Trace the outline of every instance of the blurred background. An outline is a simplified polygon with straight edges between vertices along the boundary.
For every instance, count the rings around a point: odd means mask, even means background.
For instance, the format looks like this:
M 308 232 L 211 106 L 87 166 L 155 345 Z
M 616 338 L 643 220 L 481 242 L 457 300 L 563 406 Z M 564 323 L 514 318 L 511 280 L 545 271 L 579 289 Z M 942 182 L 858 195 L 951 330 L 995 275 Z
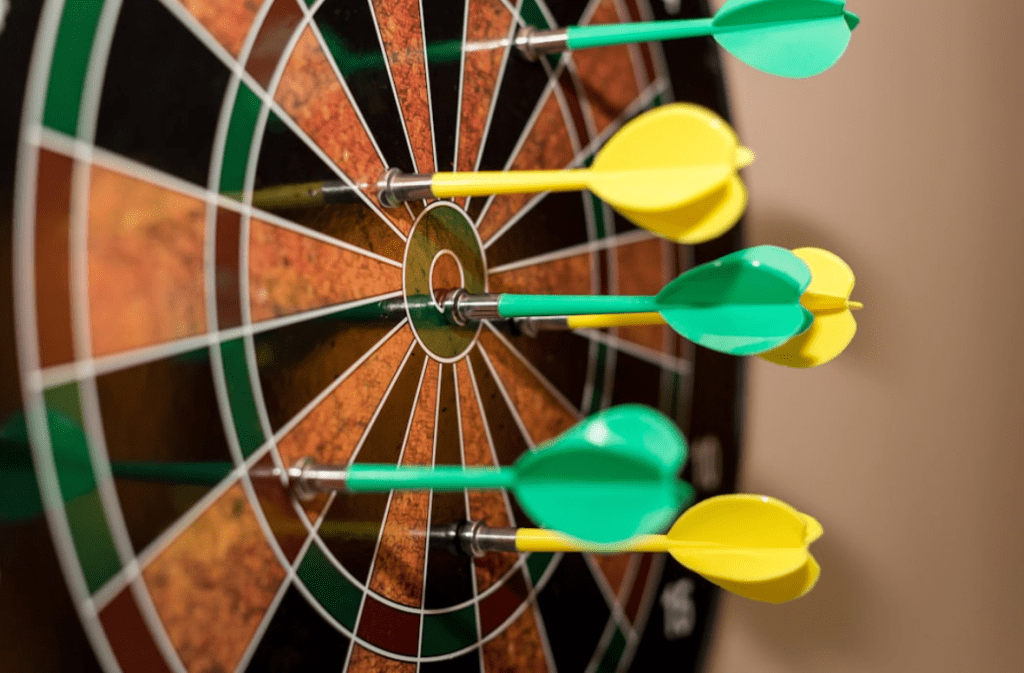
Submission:
M 735 120 L 741 139 L 759 155 L 744 175 L 751 192 L 748 244 L 827 247 L 849 262 L 858 276 L 854 297 L 867 305 L 857 316 L 860 330 L 846 354 L 818 370 L 796 371 L 750 358 L 745 454 L 741 464 L 741 490 L 772 494 L 821 519 L 826 535 L 811 548 L 824 570 L 816 590 L 794 603 L 775 607 L 725 595 L 710 660 L 710 673 L 797 671 L 1024 671 L 1024 355 L 1022 351 L 1024 268 L 1024 138 L 1021 115 L 1024 105 L 1024 1 L 924 2 L 849 0 L 847 7 L 863 18 L 846 55 L 833 70 L 805 82 L 772 78 L 725 57 Z

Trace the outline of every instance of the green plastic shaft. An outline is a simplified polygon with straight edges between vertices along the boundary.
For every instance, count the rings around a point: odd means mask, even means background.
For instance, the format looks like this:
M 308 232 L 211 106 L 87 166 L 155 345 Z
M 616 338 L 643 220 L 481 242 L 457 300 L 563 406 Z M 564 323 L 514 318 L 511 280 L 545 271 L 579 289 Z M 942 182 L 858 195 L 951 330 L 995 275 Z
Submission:
M 652 312 L 659 310 L 654 297 L 644 296 L 600 296 L 578 295 L 528 295 L 504 294 L 499 298 L 498 311 L 503 318 L 542 316 L 583 315 L 594 314 Z
M 647 22 L 581 26 L 571 26 L 567 28 L 567 42 L 570 49 L 579 49 L 612 45 L 651 41 L 657 41 L 711 35 L 714 30 L 711 17 L 703 19 L 685 19 Z
M 162 463 L 156 462 L 112 462 L 111 467 L 114 477 L 140 481 L 179 484 L 206 485 L 211 486 L 220 482 L 233 470 L 232 463 L 210 462 L 183 463 L 179 462 Z
M 345 488 L 351 491 L 384 491 L 394 489 L 429 489 L 447 491 L 467 489 L 511 488 L 514 484 L 516 473 L 512 468 L 491 469 L 479 468 L 464 469 L 460 466 L 445 465 L 432 467 L 399 467 L 386 465 L 358 464 L 350 468 L 345 480 Z

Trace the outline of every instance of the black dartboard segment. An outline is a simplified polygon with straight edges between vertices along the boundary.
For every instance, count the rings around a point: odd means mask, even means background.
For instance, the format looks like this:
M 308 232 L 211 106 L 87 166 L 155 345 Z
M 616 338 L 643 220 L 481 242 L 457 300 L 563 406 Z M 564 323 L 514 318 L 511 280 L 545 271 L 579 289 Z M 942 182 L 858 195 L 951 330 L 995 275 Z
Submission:
M 508 466 L 589 414 L 613 404 L 641 402 L 673 414 L 690 437 L 702 496 L 733 490 L 738 458 L 741 364 L 734 358 L 694 350 L 659 327 L 524 335 L 510 325 L 485 325 L 468 336 L 404 311 L 411 280 L 426 278 L 437 289 L 471 279 L 490 292 L 650 294 L 686 268 L 739 247 L 739 230 L 697 249 L 681 248 L 642 233 L 587 193 L 486 197 L 384 210 L 372 185 L 384 170 L 555 169 L 588 164 L 600 140 L 643 110 L 677 98 L 726 111 L 716 52 L 707 41 L 603 49 L 529 62 L 508 46 L 518 27 L 666 18 L 663 3 L 640 0 L 301 0 L 109 0 L 13 4 L 0 40 L 8 65 L 0 75 L 13 100 L 1 109 L 0 194 L 6 259 L 0 296 L 14 323 L 0 327 L 0 366 L 15 387 L 0 393 L 3 450 L 19 450 L 39 472 L 25 472 L 21 519 L 5 513 L 0 532 L 38 562 L 4 561 L 0 595 L 14 616 L 0 637 L 17 670 L 480 671 L 645 670 L 671 660 L 687 671 L 699 668 L 715 600 L 714 588 L 659 555 L 492 554 L 476 559 L 427 542 L 429 529 L 473 518 L 498 526 L 532 524 L 511 495 L 499 492 L 340 494 L 299 501 L 273 472 L 310 457 L 329 463 Z M 344 182 L 343 202 L 311 206 L 267 201 L 263 189 L 324 180 Z M 127 463 L 174 472 L 159 482 L 119 476 Z M 678 16 L 707 16 L 704 3 L 683 1 Z M 36 586 L 32 602 L 12 594 L 15 586 Z M 458 260 L 435 265 L 435 247 Z

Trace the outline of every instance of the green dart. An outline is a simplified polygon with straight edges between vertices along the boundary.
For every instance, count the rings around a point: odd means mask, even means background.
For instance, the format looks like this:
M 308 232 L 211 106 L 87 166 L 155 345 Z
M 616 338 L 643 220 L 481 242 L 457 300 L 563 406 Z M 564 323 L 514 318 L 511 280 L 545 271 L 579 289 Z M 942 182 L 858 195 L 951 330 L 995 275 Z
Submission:
M 19 521 L 33 518 L 42 513 L 42 505 L 35 476 L 24 414 L 18 414 L 8 419 L 0 429 L 0 521 Z M 89 458 L 87 439 L 81 428 L 70 419 L 55 411 L 47 409 L 46 416 L 62 498 L 67 502 L 96 490 L 95 476 Z M 224 462 L 123 462 L 115 461 L 110 463 L 113 476 L 127 480 L 188 485 L 212 486 L 224 479 L 233 470 L 233 464 Z
M 627 43 L 713 36 L 724 49 L 753 68 L 782 77 L 803 78 L 817 75 L 834 65 L 846 50 L 852 31 L 859 23 L 859 17 L 845 9 L 845 0 L 728 0 L 713 17 L 709 18 L 567 27 L 549 30 L 525 29 L 516 37 L 516 46 L 531 60 L 542 54 Z
M 670 282 L 655 296 L 625 296 L 472 294 L 456 289 L 445 299 L 445 309 L 452 321 L 459 325 L 474 320 L 552 316 L 658 312 L 667 324 L 688 340 L 710 349 L 734 355 L 750 355 L 775 348 L 809 328 L 815 317 L 800 304 L 801 295 L 811 282 L 811 273 L 806 263 L 790 251 L 774 246 L 759 246 L 739 251 L 689 270 Z
M 593 543 L 612 543 L 664 529 L 694 497 L 692 486 L 676 478 L 687 456 L 686 442 L 672 421 L 657 411 L 638 405 L 622 405 L 591 416 L 556 438 L 521 456 L 512 466 L 497 468 L 466 468 L 459 466 L 412 467 L 377 464 L 356 464 L 345 467 L 323 466 L 308 459 L 288 471 L 294 492 L 301 497 L 339 490 L 361 492 L 399 489 L 451 491 L 455 490 L 504 488 L 512 491 L 527 514 L 541 525 Z

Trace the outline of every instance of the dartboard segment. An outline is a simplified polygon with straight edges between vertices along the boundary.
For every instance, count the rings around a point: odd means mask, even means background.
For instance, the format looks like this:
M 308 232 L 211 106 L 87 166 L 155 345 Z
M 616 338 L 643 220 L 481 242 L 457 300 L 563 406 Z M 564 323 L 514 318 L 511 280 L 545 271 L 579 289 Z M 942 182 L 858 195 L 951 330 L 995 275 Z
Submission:
M 540 169 L 552 169 L 565 167 L 571 162 L 579 147 L 575 134 L 570 132 L 556 89 L 553 85 L 538 105 L 538 110 L 508 169 L 513 170 Z M 536 197 L 530 193 L 493 196 L 481 217 L 478 227 L 481 238 L 486 245 L 508 220 L 528 202 Z
M 374 197 L 371 187 L 385 171 L 385 163 L 368 131 L 362 114 L 354 101 L 348 85 L 344 82 L 324 49 L 316 27 L 312 25 L 304 29 L 286 63 L 274 97 L 284 110 L 309 136 L 355 185 L 365 189 L 369 197 Z M 406 233 L 411 229 L 412 221 L 406 209 L 390 209 L 384 214 L 400 231 Z
M 504 341 L 493 331 L 481 332 L 480 345 L 509 398 L 533 445 L 539 444 L 560 434 L 575 424 L 579 419 L 579 412 L 543 379 Z
M 312 457 L 319 462 L 330 464 L 342 464 L 349 460 L 386 389 L 403 362 L 412 344 L 412 334 L 408 327 L 403 325 L 366 353 L 360 353 L 360 359 L 355 366 L 340 373 L 329 388 L 317 392 L 317 398 L 328 392 L 327 396 L 316 400 L 316 405 L 278 442 L 278 449 L 284 463 L 290 465 L 301 458 Z M 322 360 L 314 359 L 318 366 L 322 366 Z M 351 351 L 341 355 L 351 357 Z M 300 379 L 295 385 L 304 385 Z
M 37 324 L 40 366 L 45 368 L 68 363 L 75 359 L 71 320 L 69 229 L 72 172 L 74 163 L 71 158 L 42 148 L 39 152 L 38 167 L 39 184 L 35 200 L 35 248 L 34 252 Z
M 507 47 L 502 45 L 502 40 L 510 40 L 514 24 L 513 17 L 501 0 L 467 0 L 466 11 L 465 45 L 463 49 L 463 67 L 461 97 L 459 108 L 458 141 L 456 171 L 472 171 L 477 167 L 484 133 L 493 112 L 497 87 L 503 65 L 508 54 Z M 465 200 L 457 200 L 461 205 L 465 205 Z M 487 45 L 493 48 L 476 48 Z M 440 166 L 438 170 L 448 170 Z
M 91 168 L 88 223 L 89 310 L 91 322 L 92 353 L 106 355 L 206 333 L 204 246 L 206 219 L 206 204 L 198 198 L 99 166 Z
M 240 484 L 236 484 L 227 490 L 185 531 L 147 566 L 142 573 L 167 632 L 187 670 L 230 670 L 234 668 L 286 575 L 273 550 L 267 541 Z
M 400 291 L 402 280 L 399 266 L 270 223 L 253 217 L 250 222 L 249 265 L 250 300 L 252 320 L 259 321 L 372 297 L 380 297 Z
M 422 605 L 423 591 L 423 569 L 426 555 L 427 533 L 429 529 L 429 493 L 401 491 L 392 495 L 383 529 L 369 586 L 372 591 L 396 602 L 415 607 Z M 426 361 L 422 372 L 418 394 L 399 464 L 404 465 L 429 465 L 433 458 L 433 439 L 439 365 L 434 361 Z
M 635 70 L 630 47 L 622 45 L 575 51 L 571 56 L 581 88 L 589 105 L 589 111 L 599 133 L 603 133 L 639 96 L 643 88 Z M 628 19 L 628 15 L 621 15 L 619 11 L 621 4 L 615 0 L 602 0 L 589 8 L 580 25 L 617 23 Z
M 415 165 L 418 172 L 429 172 L 435 169 L 433 152 L 434 142 L 432 133 L 430 107 L 425 59 L 425 43 L 421 30 L 425 17 L 421 16 L 420 0 L 400 0 L 396 3 L 387 3 L 383 0 L 372 0 L 374 15 L 399 101 L 404 123 L 411 143 Z
M 246 0 L 242 3 L 231 0 L 178 0 L 236 59 L 240 56 L 247 35 L 261 8 L 269 0 Z

